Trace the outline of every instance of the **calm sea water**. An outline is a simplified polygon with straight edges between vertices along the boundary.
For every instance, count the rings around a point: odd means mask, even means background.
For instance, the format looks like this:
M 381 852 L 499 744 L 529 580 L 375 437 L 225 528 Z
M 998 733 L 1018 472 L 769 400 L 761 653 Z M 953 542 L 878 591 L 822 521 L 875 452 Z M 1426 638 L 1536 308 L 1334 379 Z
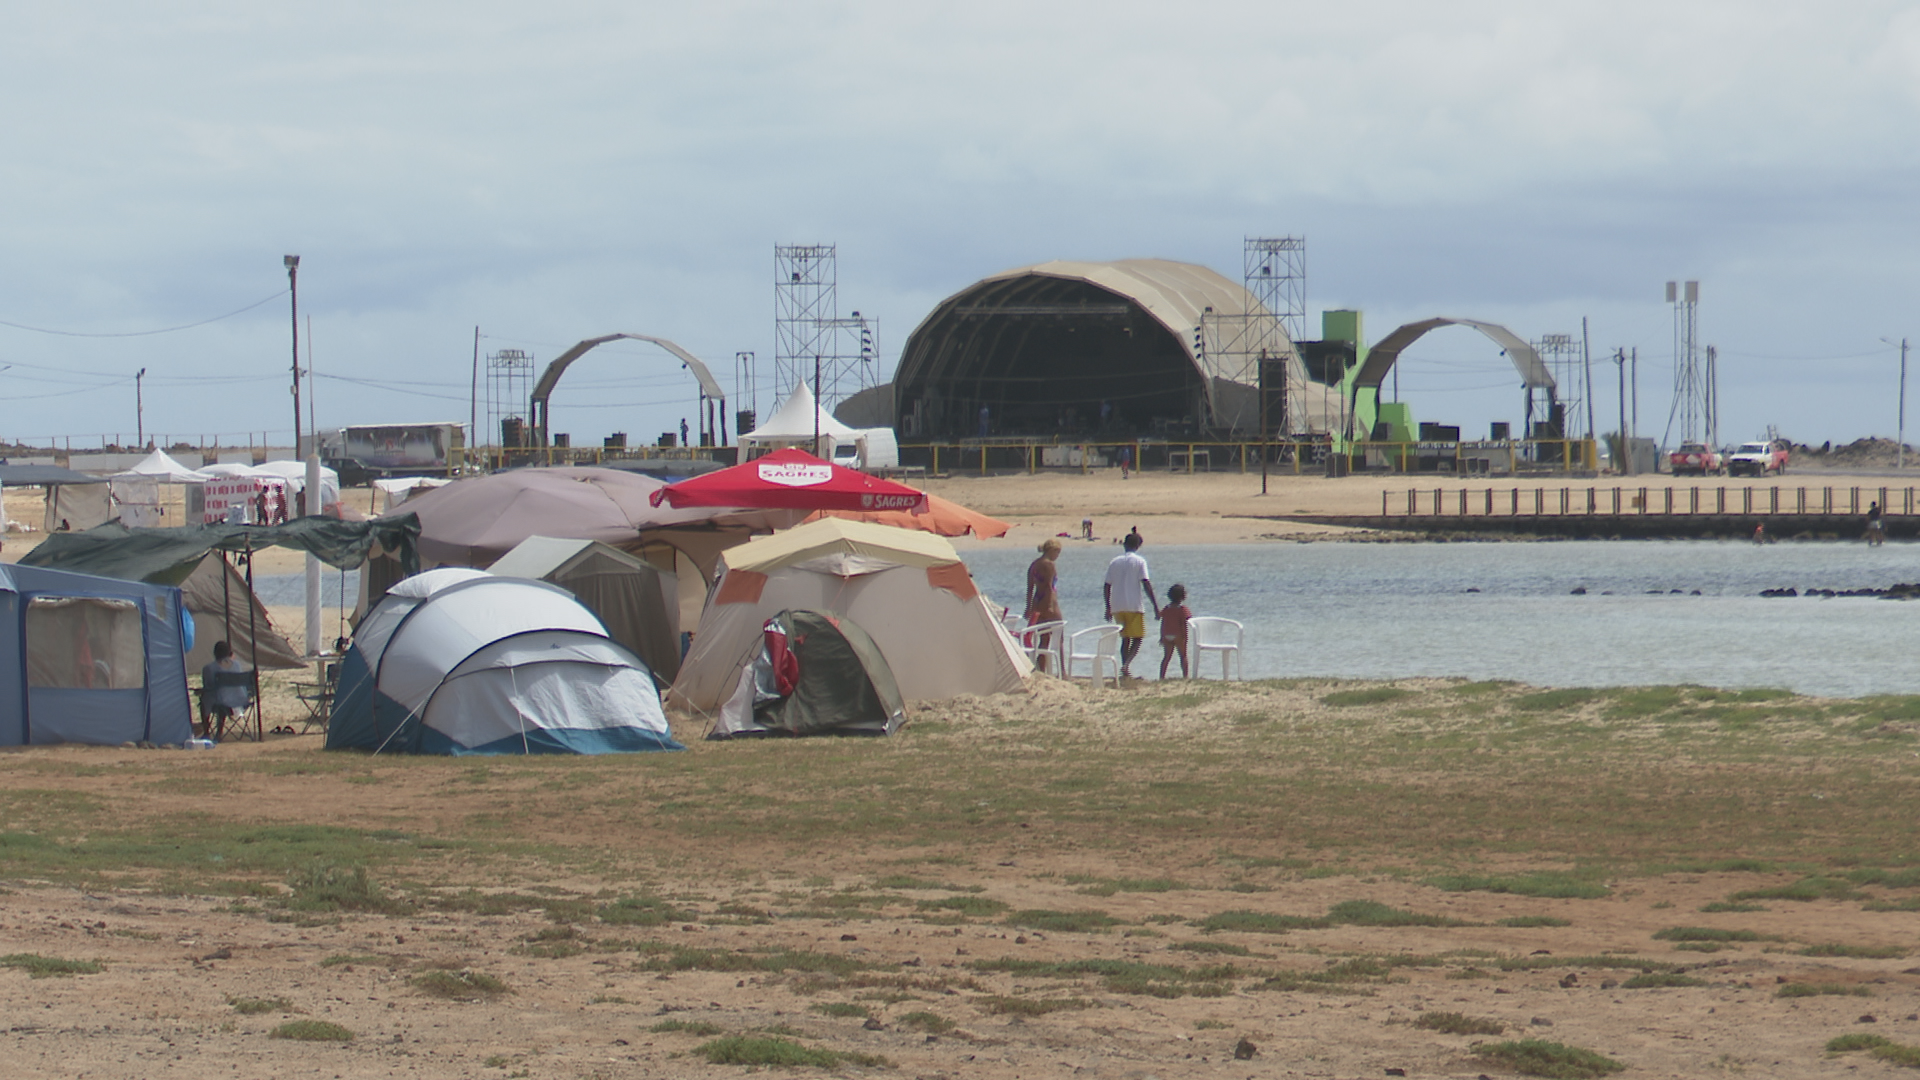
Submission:
M 1542 543 L 1335 543 L 1145 547 L 1157 593 L 1176 582 L 1186 584 L 1194 613 L 1231 617 L 1246 625 L 1245 668 L 1248 677 L 1320 676 L 1386 678 L 1424 675 L 1513 680 L 1550 687 L 1691 683 L 1727 688 L 1777 687 L 1830 696 L 1920 692 L 1920 603 L 1861 598 L 1760 598 L 1762 588 L 1854 589 L 1920 581 L 1920 545 L 1786 544 L 1704 541 Z M 1101 622 L 1101 581 L 1117 546 L 1070 545 L 1060 558 L 1062 605 L 1071 631 Z M 998 604 L 1020 608 L 1031 550 L 981 549 L 963 553 L 982 589 Z M 1157 671 L 1159 649 L 1149 641 L 1150 671 Z
M 1553 687 L 1687 683 L 1724 687 L 1777 687 L 1830 696 L 1920 692 L 1920 603 L 1861 598 L 1760 598 L 1762 588 L 1854 589 L 1920 581 L 1920 545 L 1773 544 L 1709 541 L 1575 541 L 1540 543 L 1336 543 L 1145 547 L 1157 592 L 1183 582 L 1195 614 L 1229 616 L 1246 624 L 1245 670 L 1249 677 L 1318 676 L 1384 678 L 1423 675 L 1512 680 Z M 1100 622 L 1103 573 L 1117 546 L 1071 544 L 1060 558 L 1063 609 L 1072 630 Z M 977 549 L 962 553 L 983 590 L 998 604 L 1020 607 L 1031 549 Z M 304 576 L 263 576 L 257 584 L 265 603 L 303 605 Z M 323 605 L 339 605 L 341 574 L 323 572 Z M 1142 671 L 1157 671 L 1159 651 L 1151 642 Z M 349 608 L 357 597 L 357 573 L 345 574 Z

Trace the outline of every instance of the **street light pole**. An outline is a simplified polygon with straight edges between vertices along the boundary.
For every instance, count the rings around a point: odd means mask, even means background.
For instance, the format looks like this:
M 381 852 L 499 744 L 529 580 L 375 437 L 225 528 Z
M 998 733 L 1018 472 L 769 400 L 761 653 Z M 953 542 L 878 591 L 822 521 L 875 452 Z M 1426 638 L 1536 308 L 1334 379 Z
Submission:
M 143 380 L 147 369 L 141 368 L 136 375 L 136 397 L 137 429 L 136 447 L 145 447 L 143 417 Z
M 292 358 L 292 384 L 294 435 L 293 455 L 296 460 L 300 457 L 301 423 L 300 394 L 299 335 L 297 293 L 297 271 L 301 256 L 291 254 L 283 256 L 283 263 L 287 270 L 291 302 Z
M 1907 373 L 1908 339 L 1903 337 L 1898 344 L 1900 351 L 1900 368 L 1898 402 L 1898 421 L 1896 459 L 1896 468 L 1904 469 L 1904 429 Z M 1891 345 L 1896 344 L 1889 339 L 1882 337 L 1881 342 Z

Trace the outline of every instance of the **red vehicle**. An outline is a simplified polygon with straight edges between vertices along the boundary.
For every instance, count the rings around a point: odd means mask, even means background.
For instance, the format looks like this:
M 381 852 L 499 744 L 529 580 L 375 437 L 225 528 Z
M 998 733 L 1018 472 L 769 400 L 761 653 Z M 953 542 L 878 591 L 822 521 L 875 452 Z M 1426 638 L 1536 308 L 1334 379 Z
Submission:
M 1703 443 L 1692 442 L 1683 444 L 1669 455 L 1670 470 L 1674 476 L 1720 474 L 1724 468 L 1720 453 Z

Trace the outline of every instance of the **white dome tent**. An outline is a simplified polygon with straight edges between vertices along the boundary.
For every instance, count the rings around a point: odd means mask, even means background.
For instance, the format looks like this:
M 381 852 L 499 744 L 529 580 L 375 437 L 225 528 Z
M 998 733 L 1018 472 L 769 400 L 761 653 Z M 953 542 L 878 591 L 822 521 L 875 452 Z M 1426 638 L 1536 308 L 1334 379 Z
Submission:
M 609 638 L 600 620 L 563 589 L 545 583 L 461 570 L 439 570 L 402 582 L 368 615 L 344 663 L 328 736 L 328 747 L 444 754 L 600 753 L 682 749 L 671 737 L 651 673 L 637 656 Z

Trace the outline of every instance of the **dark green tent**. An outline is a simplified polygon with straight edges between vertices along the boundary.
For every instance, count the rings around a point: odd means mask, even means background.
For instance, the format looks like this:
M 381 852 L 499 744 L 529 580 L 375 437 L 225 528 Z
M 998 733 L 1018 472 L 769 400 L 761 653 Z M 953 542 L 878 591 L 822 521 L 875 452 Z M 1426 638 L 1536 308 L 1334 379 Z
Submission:
M 766 623 L 757 655 L 744 666 L 737 691 L 723 704 L 710 739 L 779 735 L 888 735 L 897 729 L 904 717 L 904 703 L 889 665 L 867 632 L 844 616 L 814 610 L 784 609 Z

